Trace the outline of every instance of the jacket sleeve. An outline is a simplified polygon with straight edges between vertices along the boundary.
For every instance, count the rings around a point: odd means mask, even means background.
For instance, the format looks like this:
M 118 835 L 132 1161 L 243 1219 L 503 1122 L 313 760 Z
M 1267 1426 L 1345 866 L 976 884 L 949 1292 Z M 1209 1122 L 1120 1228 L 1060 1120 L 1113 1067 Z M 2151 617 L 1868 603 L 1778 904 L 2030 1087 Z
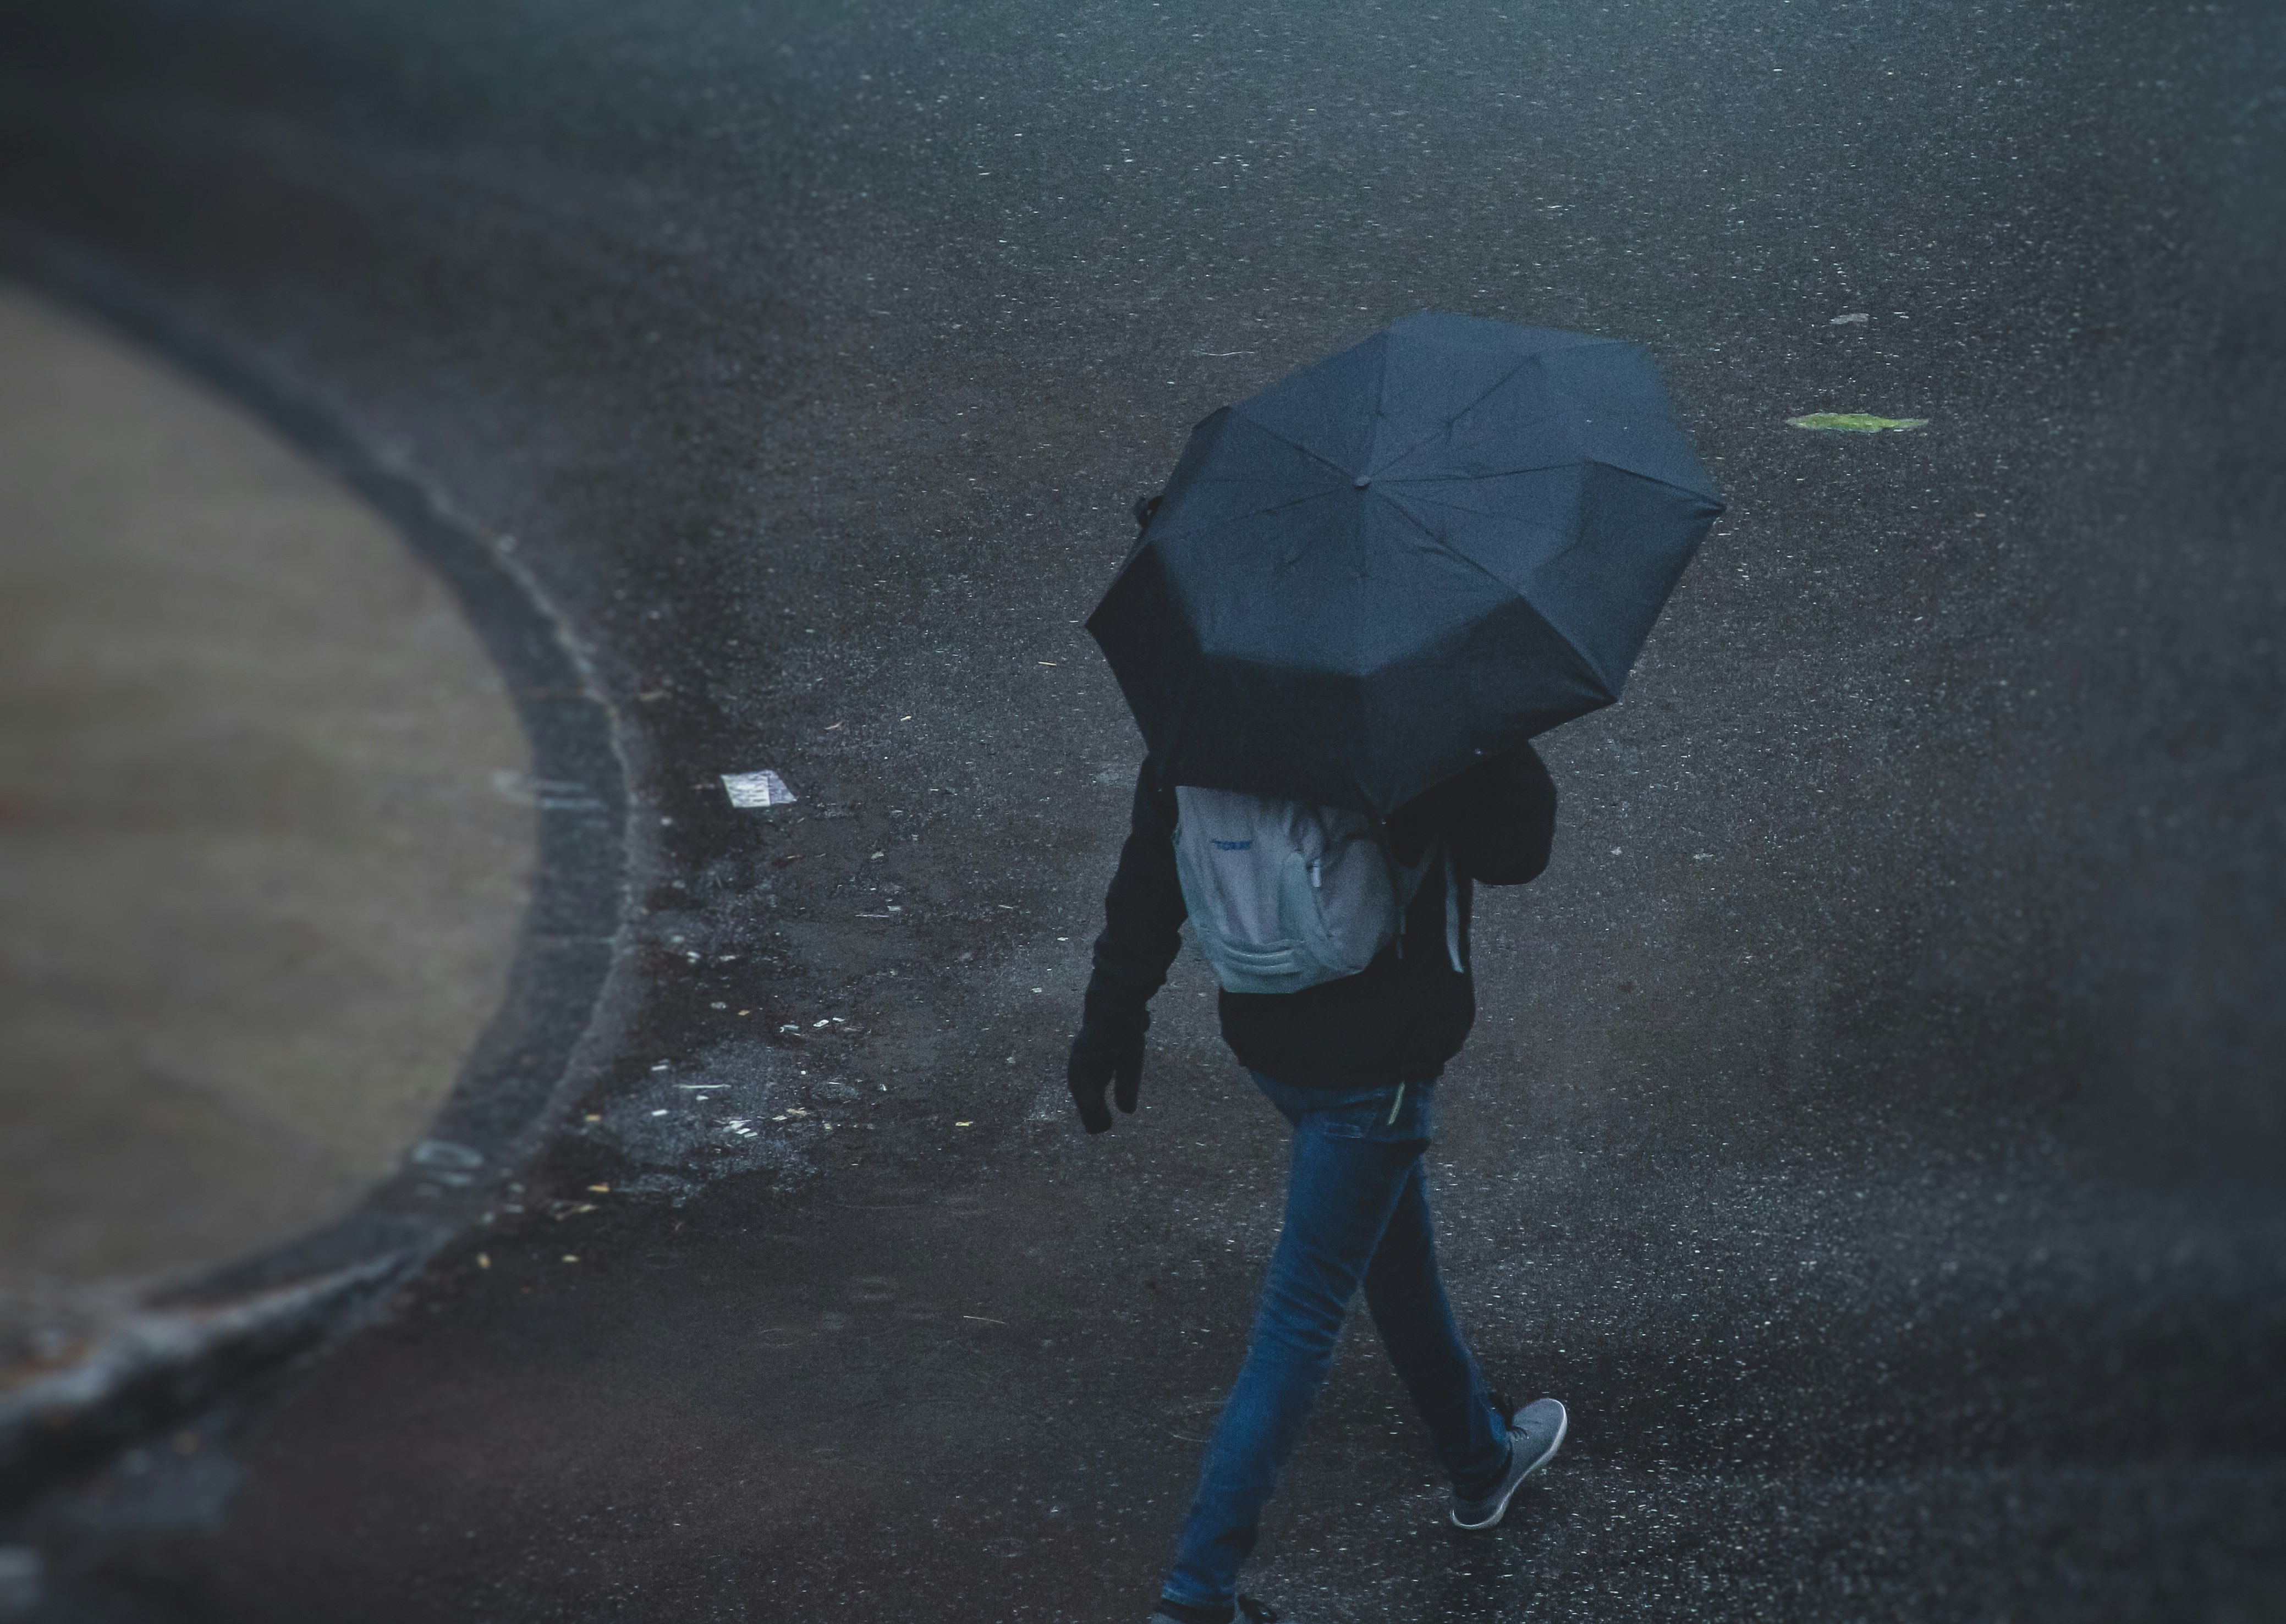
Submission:
M 1546 766 L 1529 745 L 1523 745 L 1470 769 L 1468 792 L 1455 797 L 1448 826 L 1456 865 L 1474 879 L 1489 885 L 1517 885 L 1531 881 L 1545 870 L 1550 856 L 1557 799 L 1555 785 Z
M 1093 943 L 1093 967 L 1083 1005 L 1083 1023 L 1147 1029 L 1147 1001 L 1163 982 L 1180 946 L 1180 927 L 1187 915 L 1177 871 L 1172 835 L 1176 814 L 1173 791 L 1157 784 L 1147 761 L 1139 771 L 1132 804 L 1131 826 L 1105 899 L 1106 927 Z

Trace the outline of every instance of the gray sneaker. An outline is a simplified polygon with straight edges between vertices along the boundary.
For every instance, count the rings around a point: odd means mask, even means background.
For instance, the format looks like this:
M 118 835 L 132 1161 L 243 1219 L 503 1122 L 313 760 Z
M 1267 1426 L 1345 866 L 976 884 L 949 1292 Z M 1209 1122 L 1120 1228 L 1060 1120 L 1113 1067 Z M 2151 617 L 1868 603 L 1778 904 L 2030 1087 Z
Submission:
M 1508 1468 L 1494 1486 L 1481 1498 L 1463 1500 L 1456 1493 L 1449 1516 L 1455 1525 L 1467 1530 L 1484 1530 L 1499 1525 L 1517 1488 L 1556 1455 L 1568 1431 L 1568 1414 L 1563 1403 L 1551 1398 L 1542 1398 L 1508 1415 L 1508 1431 L 1512 1451 Z

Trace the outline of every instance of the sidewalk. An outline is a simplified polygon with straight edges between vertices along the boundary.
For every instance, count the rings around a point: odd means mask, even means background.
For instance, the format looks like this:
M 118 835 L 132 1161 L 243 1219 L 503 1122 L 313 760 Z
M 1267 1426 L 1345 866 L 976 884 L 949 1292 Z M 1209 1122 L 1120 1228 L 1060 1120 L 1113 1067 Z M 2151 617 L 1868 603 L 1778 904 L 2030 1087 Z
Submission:
M 528 749 L 501 680 L 444 587 L 362 503 L 237 412 L 114 340 L 11 288 L 0 292 L 0 1365 L 67 1360 L 146 1289 L 301 1234 L 343 1213 L 417 1140 L 500 999 L 524 911 L 533 855 Z

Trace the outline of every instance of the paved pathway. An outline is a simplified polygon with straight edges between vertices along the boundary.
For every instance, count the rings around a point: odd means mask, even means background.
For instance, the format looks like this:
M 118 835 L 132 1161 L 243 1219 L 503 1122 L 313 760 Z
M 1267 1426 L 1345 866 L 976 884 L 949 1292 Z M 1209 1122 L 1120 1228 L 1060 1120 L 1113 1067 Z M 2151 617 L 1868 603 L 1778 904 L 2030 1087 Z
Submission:
M 1195 955 L 1159 999 L 1139 1117 L 1091 1144 L 1064 1117 L 1057 1082 L 1135 764 L 1133 726 L 1079 625 L 1132 537 L 1125 515 L 1205 413 L 1415 307 L 1477 311 L 1649 343 L 1730 503 L 1618 705 L 1547 741 L 1565 805 L 1549 875 L 1483 910 L 1477 1033 L 1447 1079 L 1438 1171 L 1458 1308 L 1505 1384 L 1571 1401 L 1578 1425 L 1557 1470 L 1486 1541 L 1438 1527 L 1435 1467 L 1368 1336 L 1353 1336 L 1263 1545 L 1258 1582 L 1297 1616 L 1329 1620 L 2281 1618 L 2286 1494 L 2285 1006 L 2286 701 L 2279 685 L 2282 60 L 2276 6 L 1659 4 L 671 4 L 240 2 L 191 50 L 168 8 L 108 0 L 115 28 L 33 7 L 0 118 L 0 206 L 122 265 L 158 301 L 405 455 L 530 569 L 588 656 L 627 746 L 635 911 L 563 1137 L 380 1325 L 285 1389 L 109 1476 L 35 1528 L 91 1587 L 228 1621 L 1135 1620 L 1163 1557 L 1275 1224 L 1281 1138 L 1221 1047 Z M 775 821 L 729 810 L 715 775 L 767 767 L 803 798 Z M 1820 410 L 1928 420 L 1912 434 L 1820 435 L 1786 422 Z

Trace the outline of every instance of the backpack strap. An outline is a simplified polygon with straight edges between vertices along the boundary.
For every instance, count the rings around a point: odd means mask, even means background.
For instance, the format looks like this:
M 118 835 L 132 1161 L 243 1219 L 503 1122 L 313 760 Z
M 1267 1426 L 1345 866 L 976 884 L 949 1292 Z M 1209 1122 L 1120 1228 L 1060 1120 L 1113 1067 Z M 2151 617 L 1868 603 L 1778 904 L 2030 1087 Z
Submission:
M 1411 899 L 1407 897 L 1400 883 L 1394 851 L 1388 845 L 1386 819 L 1382 824 L 1384 858 L 1388 864 L 1392 888 L 1399 900 L 1397 929 L 1393 942 L 1397 958 L 1401 961 L 1405 955 L 1407 926 L 1409 915 Z
M 1456 877 L 1450 840 L 1446 840 L 1443 860 L 1446 909 L 1446 946 L 1451 965 L 1455 973 L 1463 973 L 1460 947 L 1460 924 Z
M 1455 973 L 1465 973 L 1460 949 L 1460 926 L 1456 872 L 1449 840 L 1442 840 L 1442 861 L 1446 910 L 1446 943 L 1449 961 Z M 1405 926 L 1410 911 L 1408 904 L 1400 911 L 1398 934 L 1395 942 L 1397 956 L 1402 960 L 1405 950 Z

